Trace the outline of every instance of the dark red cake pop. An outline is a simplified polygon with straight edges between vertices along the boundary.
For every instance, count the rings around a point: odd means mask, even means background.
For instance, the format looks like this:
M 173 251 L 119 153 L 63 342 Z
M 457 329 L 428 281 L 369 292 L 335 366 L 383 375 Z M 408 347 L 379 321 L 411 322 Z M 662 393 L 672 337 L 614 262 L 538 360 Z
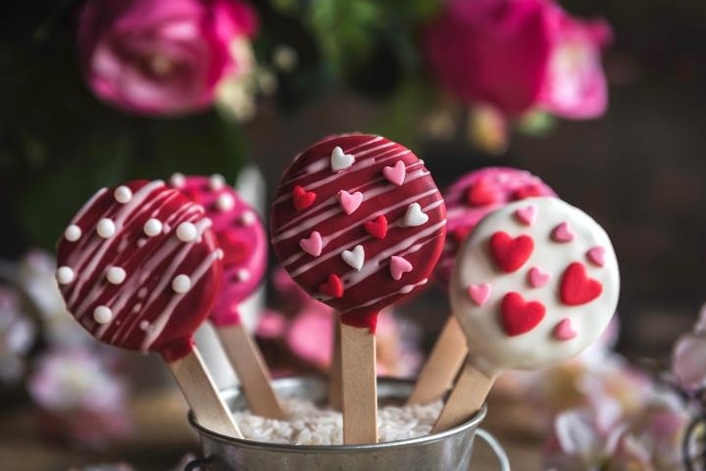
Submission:
M 166 187 L 162 181 L 132 181 L 115 188 L 105 188 L 96 193 L 72 220 L 58 244 L 58 264 L 57 279 L 68 309 L 82 326 L 98 340 L 107 344 L 131 350 L 159 352 L 169 362 L 189 354 L 192 347 L 192 334 L 210 312 L 220 283 L 223 253 L 218 247 L 216 239 L 209 229 L 211 221 L 205 217 L 203 208 L 177 191 Z
M 336 309 L 345 324 L 374 329 L 377 314 L 380 309 L 426 284 L 441 251 L 445 235 L 445 208 L 443 199 L 428 171 L 420 160 L 407 148 L 380 136 L 350 134 L 324 139 L 303 152 L 285 173 L 278 189 L 271 215 L 271 238 L 275 251 L 283 266 L 294 280 L 313 296 Z

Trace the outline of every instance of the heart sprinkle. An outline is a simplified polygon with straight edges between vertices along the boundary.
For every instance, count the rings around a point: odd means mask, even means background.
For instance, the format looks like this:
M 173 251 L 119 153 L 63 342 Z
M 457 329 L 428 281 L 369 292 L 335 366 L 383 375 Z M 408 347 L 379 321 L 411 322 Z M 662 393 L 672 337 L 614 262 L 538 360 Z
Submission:
M 429 217 L 428 215 L 422 212 L 421 206 L 417 203 L 411 203 L 408 208 L 404 218 L 403 224 L 408 227 L 415 227 L 420 226 L 424 224 L 428 221 Z
M 382 171 L 385 178 L 392 183 L 398 186 L 402 185 L 404 181 L 406 173 L 406 166 L 402 160 L 396 162 L 394 166 L 388 166 L 384 167 Z
M 344 250 L 342 253 L 342 258 L 346 263 L 357 271 L 360 271 L 364 263 L 365 259 L 365 254 L 364 249 L 362 245 L 356 245 L 352 251 L 348 250 Z
M 315 192 L 307 192 L 303 187 L 299 186 L 295 186 L 292 193 L 293 201 L 294 206 L 296 210 L 302 210 L 307 208 L 313 204 L 317 196 Z
M 577 333 L 574 328 L 569 318 L 564 318 L 554 327 L 553 331 L 553 335 L 555 339 L 562 341 L 567 341 L 572 339 L 576 337 Z
M 395 281 L 399 281 L 404 273 L 411 272 L 413 268 L 412 264 L 407 260 L 402 257 L 396 256 L 392 256 L 390 260 L 390 272 L 392 277 Z
M 508 336 L 519 336 L 532 330 L 541 322 L 545 315 L 546 309 L 542 303 L 536 301 L 526 302 L 520 293 L 514 292 L 510 292 L 505 295 L 502 301 L 501 306 L 502 324 L 505 331 Z
M 493 258 L 502 271 L 506 273 L 511 273 L 516 271 L 524 265 L 531 255 L 534 249 L 534 242 L 532 238 L 526 235 L 521 235 L 514 238 L 502 230 L 493 234 L 490 241 L 491 254 Z
M 578 262 L 573 262 L 567 267 L 562 276 L 560 291 L 561 299 L 564 304 L 571 306 L 576 306 L 586 304 L 598 298 L 602 293 L 603 286 L 599 281 L 588 277 L 585 266 Z
M 603 267 L 605 264 L 605 255 L 606 251 L 604 247 L 600 246 L 595 246 L 587 251 L 587 258 L 594 264 L 599 267 Z
M 345 213 L 349 215 L 356 211 L 360 206 L 363 200 L 363 194 L 360 192 L 355 192 L 352 194 L 344 190 L 340 190 L 338 195 L 340 203 Z
M 522 208 L 517 209 L 514 214 L 517 219 L 524 224 L 528 226 L 532 225 L 536 219 L 537 214 L 537 210 L 535 205 L 529 205 L 529 206 Z
M 310 238 L 301 239 L 299 244 L 302 249 L 309 254 L 315 257 L 320 256 L 323 248 L 322 237 L 318 231 L 313 231 L 309 237 Z
M 569 226 L 568 222 L 563 222 L 556 226 L 552 232 L 551 237 L 554 241 L 564 243 L 571 242 L 575 237 L 574 233 Z
M 351 167 L 355 161 L 355 157 L 353 155 L 344 153 L 341 147 L 337 146 L 333 150 L 331 156 L 331 169 L 335 172 L 337 172 Z
M 344 293 L 344 289 L 343 284 L 340 278 L 336 274 L 331 274 L 326 282 L 319 285 L 319 291 L 325 295 L 329 296 L 332 298 L 341 298 Z
M 543 271 L 537 267 L 532 267 L 528 273 L 528 281 L 530 285 L 534 288 L 539 288 L 546 284 L 551 278 L 551 274 Z
M 468 294 L 471 299 L 477 306 L 481 307 L 485 305 L 489 299 L 491 295 L 492 291 L 492 287 L 489 283 L 485 283 L 480 285 L 472 284 L 468 287 Z
M 374 220 L 368 221 L 364 223 L 364 228 L 369 234 L 378 239 L 384 239 L 387 233 L 388 227 L 387 220 L 384 215 L 378 215 Z

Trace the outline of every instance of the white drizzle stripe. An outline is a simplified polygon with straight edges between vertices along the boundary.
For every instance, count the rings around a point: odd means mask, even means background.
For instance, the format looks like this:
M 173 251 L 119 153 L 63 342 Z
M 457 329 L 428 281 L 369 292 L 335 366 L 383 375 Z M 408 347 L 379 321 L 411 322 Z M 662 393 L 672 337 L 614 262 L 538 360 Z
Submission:
M 338 214 L 342 214 L 343 210 L 339 207 L 336 207 L 330 210 L 325 211 L 316 216 L 309 219 L 305 222 L 294 228 L 282 232 L 278 232 L 276 236 L 272 238 L 271 242 L 275 244 L 300 234 L 315 226 L 325 220 Z M 405 200 L 409 204 L 412 202 L 418 201 L 418 199 L 438 193 L 438 189 L 434 188 L 420 195 L 416 195 Z M 379 215 L 398 207 L 400 203 L 397 204 L 376 212 L 369 216 L 369 219 L 373 219 Z M 394 190 L 400 187 L 393 187 Z
M 173 296 L 162 312 L 152 324 L 152 328 L 147 332 L 141 347 L 142 352 L 148 352 L 153 343 L 158 339 L 171 317 L 176 307 L 188 293 L 182 293 Z M 218 251 L 214 251 L 207 258 L 206 257 L 190 276 L 192 282 L 192 286 L 195 286 L 217 260 L 219 256 Z
M 344 172 L 338 172 L 326 178 L 318 180 L 304 187 L 306 191 L 312 190 L 328 184 L 337 180 L 343 177 L 347 178 L 360 171 L 379 163 L 398 158 L 410 153 L 412 152 L 407 149 L 388 156 L 383 154 L 375 158 L 366 159 L 356 163 L 352 168 Z M 278 197 L 274 202 L 275 205 L 287 201 L 293 197 L 290 191 Z M 391 151 L 396 151 L 399 149 L 396 148 Z
M 374 305 L 388 298 L 397 296 L 403 294 L 407 294 L 411 292 L 416 288 L 425 285 L 428 281 L 427 277 L 414 284 L 408 284 L 397 290 L 393 292 L 373 299 L 365 303 L 352 307 L 341 312 L 338 314 L 345 314 L 354 310 Z
M 304 219 L 310 218 L 317 212 L 327 207 L 340 204 L 337 194 L 320 203 L 312 205 L 312 207 L 308 208 L 304 212 L 280 227 L 277 233 L 280 233 Z M 384 176 L 371 181 L 348 190 L 350 194 L 358 191 L 365 187 L 371 187 L 370 190 L 363 192 L 363 202 L 383 193 L 396 190 L 398 187 L 391 185 L 378 186 L 377 184 L 386 182 Z M 423 176 L 429 175 L 429 172 L 424 169 L 420 169 L 409 176 L 405 182 L 408 183 Z M 410 172 L 414 167 L 421 166 L 421 162 L 417 161 L 407 167 L 407 172 Z
M 79 267 L 77 271 L 78 276 L 69 300 L 67 304 L 71 310 L 83 286 L 92 276 L 98 264 L 108 249 L 119 238 L 101 239 L 103 238 L 90 237 L 98 244 L 98 248 L 95 254 L 89 255 L 87 250 L 85 253 L 74 266 Z M 121 204 L 113 219 L 115 226 L 116 232 L 120 232 L 127 217 L 134 211 L 140 207 L 145 199 L 156 189 L 164 186 L 163 182 L 159 181 L 154 181 L 145 185 L 134 194 L 132 200 L 125 204 Z M 81 266 L 89 259 L 85 267 Z
M 313 162 L 298 172 L 293 177 L 286 181 L 281 183 L 281 185 L 287 185 L 299 179 L 305 175 L 311 175 L 323 170 L 330 169 L 330 155 L 325 156 L 325 157 Z M 349 149 L 343 149 L 344 153 L 351 154 L 359 149 L 378 141 L 383 137 L 377 136 L 355 146 Z M 325 141 L 320 144 L 326 143 Z

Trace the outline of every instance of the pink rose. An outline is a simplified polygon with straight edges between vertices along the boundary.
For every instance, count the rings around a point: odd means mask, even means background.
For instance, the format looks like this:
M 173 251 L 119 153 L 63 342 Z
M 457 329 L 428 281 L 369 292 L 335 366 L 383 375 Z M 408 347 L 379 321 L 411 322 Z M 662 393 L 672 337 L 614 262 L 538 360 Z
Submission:
M 237 41 L 252 35 L 256 27 L 256 19 L 252 9 L 238 0 L 88 0 L 81 12 L 78 37 L 83 66 L 88 84 L 99 98 L 124 110 L 149 115 L 174 115 L 204 108 L 212 103 L 217 86 L 224 77 L 241 72 L 243 64 L 238 63 L 232 52 Z
M 432 68 L 444 87 L 463 102 L 479 102 L 492 105 L 508 115 L 518 115 L 536 107 L 570 118 L 583 118 L 597 116 L 605 110 L 607 100 L 605 81 L 600 63 L 600 51 L 610 38 L 610 30 L 604 22 L 585 22 L 572 18 L 556 4 L 549 0 L 450 0 L 444 12 L 427 30 L 425 38 L 425 51 Z

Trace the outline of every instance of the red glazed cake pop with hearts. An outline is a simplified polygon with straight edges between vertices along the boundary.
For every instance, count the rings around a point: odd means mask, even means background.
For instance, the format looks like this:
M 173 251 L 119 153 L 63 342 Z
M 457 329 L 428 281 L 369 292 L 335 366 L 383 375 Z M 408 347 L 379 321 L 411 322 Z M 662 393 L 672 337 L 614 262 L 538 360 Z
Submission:
M 223 252 L 218 248 L 216 238 L 209 229 L 211 221 L 205 217 L 203 208 L 160 181 L 132 181 L 114 188 L 105 188 L 97 192 L 74 217 L 58 243 L 57 280 L 68 309 L 81 325 L 98 340 L 109 345 L 144 352 L 157 351 L 168 361 L 174 361 L 190 353 L 192 348 L 192 334 L 210 312 L 221 280 Z
M 223 266 L 223 282 L 210 319 L 216 326 L 227 326 L 241 323 L 237 306 L 245 300 L 257 289 L 265 272 L 267 259 L 267 241 L 264 228 L 258 215 L 225 180 L 221 175 L 214 175 L 210 177 L 194 176 L 185 177 L 180 174 L 174 174 L 168 183 L 205 208 L 206 214 L 213 224 L 211 229 L 215 234 L 220 247 L 224 251 Z
M 381 308 L 411 293 L 426 284 L 441 251 L 445 235 L 445 208 L 443 200 L 431 176 L 420 160 L 408 149 L 383 137 L 358 134 L 347 134 L 320 141 L 302 153 L 285 173 L 278 188 L 271 215 L 271 240 L 278 258 L 291 277 L 311 295 L 335 308 L 345 324 L 374 329 L 377 314 Z
M 448 286 L 457 252 L 462 242 L 484 216 L 510 203 L 530 197 L 547 196 L 556 196 L 555 192 L 539 178 L 526 171 L 512 168 L 498 167 L 491 167 L 469 172 L 451 185 L 444 193 L 447 210 L 447 228 L 448 236 L 441 256 L 435 271 L 435 277 L 444 287 Z

